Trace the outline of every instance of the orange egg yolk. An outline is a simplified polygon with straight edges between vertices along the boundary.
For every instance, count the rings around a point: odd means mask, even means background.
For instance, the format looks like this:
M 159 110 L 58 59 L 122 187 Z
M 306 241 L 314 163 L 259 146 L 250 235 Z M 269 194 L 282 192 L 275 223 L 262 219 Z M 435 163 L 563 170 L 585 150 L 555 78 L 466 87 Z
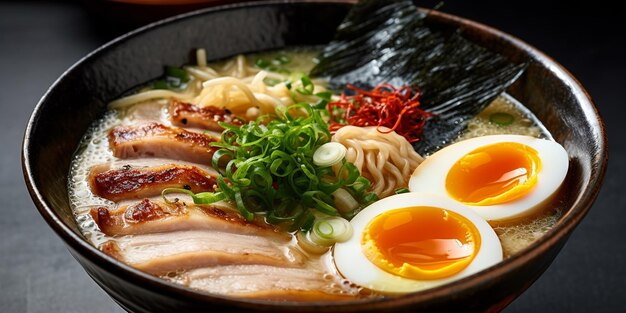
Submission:
M 414 279 L 423 280 L 437 279 L 451 276 L 461 271 L 470 264 L 478 252 L 480 245 L 480 235 L 475 225 L 462 215 L 441 208 L 420 206 L 393 210 L 382 213 L 373 219 L 365 228 L 362 239 L 362 249 L 366 257 L 374 264 L 381 269 L 398 276 Z
M 526 145 L 512 142 L 504 142 L 481 147 L 465 155 L 455 163 L 448 173 L 446 180 L 446 189 L 453 198 L 468 205 L 485 206 L 506 203 L 524 196 L 530 192 L 537 182 L 537 174 L 541 167 L 541 161 L 536 150 Z

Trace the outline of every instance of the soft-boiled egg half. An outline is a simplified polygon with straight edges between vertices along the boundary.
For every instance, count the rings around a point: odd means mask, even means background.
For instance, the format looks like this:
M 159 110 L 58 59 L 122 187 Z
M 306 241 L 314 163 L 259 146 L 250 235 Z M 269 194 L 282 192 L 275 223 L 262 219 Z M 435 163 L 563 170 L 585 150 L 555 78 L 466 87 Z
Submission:
M 442 149 L 427 158 L 413 173 L 409 182 L 409 190 L 413 192 L 426 192 L 438 194 L 469 207 L 487 220 L 498 221 L 521 217 L 531 213 L 554 194 L 565 179 L 568 169 L 569 161 L 567 153 L 558 142 L 526 136 L 512 135 L 495 135 L 473 138 L 456 143 Z
M 494 231 L 486 221 L 472 210 L 454 201 L 435 195 L 423 193 L 406 193 L 388 197 L 371 204 L 356 215 L 350 222 L 353 228 L 353 236 L 348 240 L 334 246 L 334 260 L 338 270 L 347 279 L 366 288 L 385 293 L 402 293 L 418 291 L 447 283 L 470 275 L 497 263 L 502 260 L 502 250 L 500 242 Z

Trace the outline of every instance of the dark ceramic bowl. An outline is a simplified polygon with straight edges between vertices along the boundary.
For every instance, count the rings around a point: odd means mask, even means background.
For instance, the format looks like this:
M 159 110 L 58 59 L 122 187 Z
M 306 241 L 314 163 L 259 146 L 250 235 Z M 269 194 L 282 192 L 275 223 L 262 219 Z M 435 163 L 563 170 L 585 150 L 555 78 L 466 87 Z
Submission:
M 446 286 L 389 299 L 365 300 L 343 303 L 282 303 L 235 299 L 194 291 L 141 272 L 106 255 L 89 244 L 80 233 L 68 204 L 67 179 L 71 158 L 88 126 L 104 113 L 106 103 L 130 88 L 160 76 L 163 65 L 181 65 L 190 62 L 189 54 L 194 48 L 205 47 L 209 58 L 216 59 L 243 53 L 294 46 L 324 44 L 330 40 L 335 29 L 350 7 L 350 1 L 296 1 L 289 3 L 271 2 L 255 3 L 209 9 L 177 17 L 144 27 L 103 46 L 80 61 L 60 77 L 38 104 L 27 127 L 23 147 L 23 169 L 28 189 L 41 215 L 68 246 L 71 253 L 99 285 L 124 308 L 132 312 L 253 311 L 343 312 L 464 311 L 498 311 L 515 299 L 545 271 L 589 209 L 598 193 L 607 163 L 607 144 L 603 124 L 590 98 L 581 85 L 560 65 L 542 53 L 513 37 L 480 24 L 434 11 L 430 13 L 429 21 L 434 25 L 444 27 L 463 27 L 467 38 L 516 62 L 531 61 L 531 66 L 508 92 L 531 109 L 570 154 L 570 168 L 566 182 L 559 197 L 565 212 L 554 228 L 522 252 L 489 269 Z

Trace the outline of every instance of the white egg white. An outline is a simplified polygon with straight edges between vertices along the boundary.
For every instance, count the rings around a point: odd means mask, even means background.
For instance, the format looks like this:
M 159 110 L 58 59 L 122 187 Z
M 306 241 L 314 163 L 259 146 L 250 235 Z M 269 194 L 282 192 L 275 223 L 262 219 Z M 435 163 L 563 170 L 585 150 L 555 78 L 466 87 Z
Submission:
M 496 234 L 489 224 L 472 210 L 458 203 L 436 195 L 423 193 L 405 193 L 385 198 L 374 203 L 362 210 L 350 221 L 354 232 L 352 237 L 347 242 L 337 243 L 334 247 L 334 260 L 337 268 L 342 275 L 354 283 L 373 290 L 385 293 L 404 293 L 413 292 L 434 287 L 451 282 L 476 273 L 501 261 L 503 257 L 501 244 Z M 464 269 L 456 274 L 446 278 L 429 280 L 415 280 L 394 275 L 381 269 L 375 265 L 363 254 L 361 245 L 364 229 L 374 218 L 386 211 L 411 207 L 424 206 L 436 207 L 451 211 L 463 216 L 473 223 L 479 231 L 481 238 L 481 245 L 478 252 L 472 262 Z
M 531 147 L 536 150 L 541 161 L 541 169 L 537 174 L 537 183 L 529 193 L 524 196 L 502 204 L 482 206 L 465 205 L 471 208 L 484 218 L 490 221 L 499 221 L 517 218 L 533 213 L 541 204 L 549 200 L 565 179 L 568 170 L 569 160 L 566 150 L 557 142 L 528 136 L 512 135 L 493 135 L 469 139 L 448 146 L 428 157 L 413 173 L 409 182 L 409 190 L 413 192 L 427 192 L 437 194 L 448 198 L 453 201 L 459 202 L 450 196 L 446 189 L 446 178 L 453 165 L 465 155 L 481 147 L 497 143 L 508 142 L 520 143 Z

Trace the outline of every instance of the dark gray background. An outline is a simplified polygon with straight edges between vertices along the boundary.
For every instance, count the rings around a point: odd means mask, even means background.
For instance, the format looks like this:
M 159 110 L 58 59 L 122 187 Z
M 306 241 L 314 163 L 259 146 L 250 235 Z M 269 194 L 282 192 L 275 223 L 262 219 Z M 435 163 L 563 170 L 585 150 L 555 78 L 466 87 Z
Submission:
M 594 98 L 607 126 L 611 160 L 603 188 L 591 212 L 575 232 L 557 259 L 542 277 L 505 311 L 510 312 L 626 312 L 626 236 L 625 155 L 626 120 L 624 113 L 626 84 L 625 47 L 626 12 L 609 1 L 590 1 L 579 4 L 568 1 L 561 4 L 544 1 L 450 1 L 441 9 L 491 25 L 518 36 L 558 60 L 578 78 Z M 32 204 L 23 182 L 20 163 L 21 138 L 29 115 L 42 94 L 64 70 L 90 51 L 130 27 L 111 20 L 106 24 L 84 9 L 84 4 L 68 2 L 0 1 L 0 162 L 0 198 L 3 204 L 0 209 L 0 312 L 123 312 L 120 308 L 91 280 L 67 251 L 59 238 L 49 229 Z

